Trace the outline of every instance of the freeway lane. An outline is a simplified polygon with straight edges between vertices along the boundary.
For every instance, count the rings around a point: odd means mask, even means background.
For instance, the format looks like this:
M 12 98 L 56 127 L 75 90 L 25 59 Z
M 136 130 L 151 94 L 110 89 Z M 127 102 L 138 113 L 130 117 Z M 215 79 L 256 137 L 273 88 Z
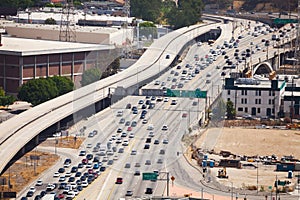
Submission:
M 216 25 L 208 25 L 204 24 L 202 28 L 201 25 L 189 26 L 191 27 L 177 30 L 155 41 L 151 47 L 145 53 L 138 62 L 128 69 L 121 72 L 114 76 L 112 76 L 98 82 L 79 89 L 35 107 L 1 124 L 0 127 L 2 131 L 0 136 L 1 140 L 0 155 L 3 159 L 0 166 L 1 173 L 9 161 L 29 140 L 33 138 L 39 133 L 58 121 L 93 103 L 97 102 L 108 95 L 108 91 L 110 87 L 115 88 L 119 85 L 126 87 L 129 87 L 136 84 L 136 75 L 138 72 L 140 81 L 155 76 L 161 70 L 167 68 L 172 61 L 174 56 L 178 54 L 182 46 L 198 34 L 204 33 L 214 27 Z M 9 148 L 11 143 L 16 144 L 16 148 Z M 165 59 L 166 52 L 170 55 L 170 59 Z M 194 32 L 191 35 L 186 33 L 190 31 Z M 180 34 L 186 34 L 183 36 Z M 155 65 L 152 63 L 158 63 Z M 197 30 L 199 27 L 200 31 Z

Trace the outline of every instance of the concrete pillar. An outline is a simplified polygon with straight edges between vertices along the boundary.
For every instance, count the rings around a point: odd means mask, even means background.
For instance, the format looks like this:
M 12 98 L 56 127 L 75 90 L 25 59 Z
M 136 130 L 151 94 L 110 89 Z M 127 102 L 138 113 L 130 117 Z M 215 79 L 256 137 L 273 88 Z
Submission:
M 20 87 L 23 83 L 23 66 L 24 68 L 23 62 L 23 58 L 21 55 L 19 58 L 19 85 Z

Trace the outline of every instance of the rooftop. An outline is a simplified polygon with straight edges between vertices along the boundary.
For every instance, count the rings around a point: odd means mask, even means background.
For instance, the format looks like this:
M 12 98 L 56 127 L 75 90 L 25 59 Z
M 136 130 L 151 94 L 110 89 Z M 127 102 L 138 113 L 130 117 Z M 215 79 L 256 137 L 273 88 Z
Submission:
M 17 55 L 21 56 L 36 55 L 54 53 L 61 53 L 76 52 L 91 51 L 98 50 L 113 49 L 114 47 L 115 46 L 103 45 L 93 44 L 79 43 L 67 42 L 55 41 L 51 41 L 32 39 L 28 39 L 9 37 L 2 36 L 2 45 L 4 45 L 0 47 L 0 54 L 9 55 Z

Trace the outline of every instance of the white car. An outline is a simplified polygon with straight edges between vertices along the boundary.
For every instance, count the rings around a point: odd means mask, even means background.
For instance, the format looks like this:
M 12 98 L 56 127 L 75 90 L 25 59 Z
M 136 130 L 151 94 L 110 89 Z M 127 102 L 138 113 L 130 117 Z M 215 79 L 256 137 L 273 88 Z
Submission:
M 84 187 L 87 187 L 88 186 L 88 182 L 86 181 L 82 181 L 81 185 Z
M 68 171 L 65 175 L 65 177 L 70 177 L 72 174 L 69 172 Z
M 47 186 L 46 190 L 49 191 L 51 191 L 55 189 L 55 185 L 50 183 L 47 185 Z
M 32 186 L 32 187 L 29 188 L 29 191 L 34 193 L 36 190 L 36 188 Z
M 162 130 L 168 130 L 168 126 L 167 125 L 163 125 Z
M 38 186 L 42 186 L 43 185 L 43 181 L 42 180 L 38 180 L 35 185 Z
M 59 177 L 60 175 L 60 173 L 59 172 L 55 172 L 53 176 L 54 177 Z
M 132 150 L 131 153 L 131 155 L 136 155 L 137 153 L 137 151 L 136 150 Z
M 69 197 L 74 198 L 75 196 L 75 192 L 73 191 L 69 191 L 66 196 L 67 197 Z
M 135 136 L 135 134 L 134 133 L 130 133 L 129 136 L 129 138 L 134 138 Z
M 65 181 L 66 180 L 65 176 L 61 176 L 58 181 L 61 182 Z

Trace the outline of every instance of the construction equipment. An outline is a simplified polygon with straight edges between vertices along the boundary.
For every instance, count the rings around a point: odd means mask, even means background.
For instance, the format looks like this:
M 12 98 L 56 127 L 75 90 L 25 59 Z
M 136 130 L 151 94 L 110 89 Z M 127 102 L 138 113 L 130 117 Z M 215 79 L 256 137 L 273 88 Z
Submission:
M 216 177 L 221 178 L 228 178 L 226 171 L 226 167 L 223 167 L 223 169 L 218 170 L 218 176 Z

